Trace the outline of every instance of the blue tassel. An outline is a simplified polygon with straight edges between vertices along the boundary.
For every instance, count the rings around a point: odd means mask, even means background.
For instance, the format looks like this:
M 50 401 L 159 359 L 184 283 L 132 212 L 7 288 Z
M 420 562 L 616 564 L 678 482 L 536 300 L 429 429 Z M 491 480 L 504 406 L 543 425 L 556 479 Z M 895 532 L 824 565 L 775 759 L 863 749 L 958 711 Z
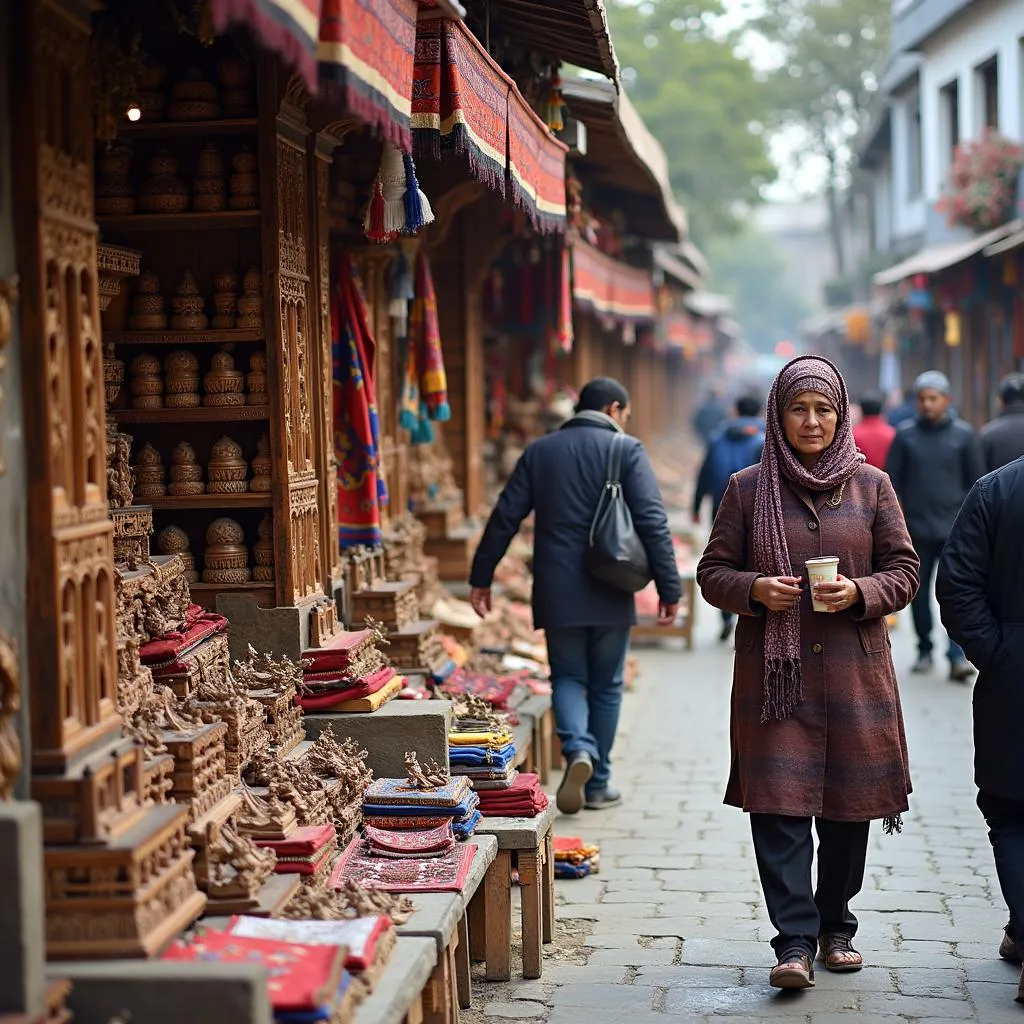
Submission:
M 407 431 L 414 436 L 419 429 L 420 419 L 408 409 L 403 408 L 400 412 L 399 419 L 399 426 Z
M 413 160 L 410 154 L 403 154 L 403 158 L 406 180 L 406 189 L 404 195 L 405 218 L 404 233 L 414 235 L 422 228 L 434 220 L 434 215 L 426 196 L 420 189 Z
M 451 416 L 451 409 L 449 403 L 445 402 L 440 404 L 433 411 L 431 415 L 432 419 L 439 422 L 446 422 L 450 420 Z

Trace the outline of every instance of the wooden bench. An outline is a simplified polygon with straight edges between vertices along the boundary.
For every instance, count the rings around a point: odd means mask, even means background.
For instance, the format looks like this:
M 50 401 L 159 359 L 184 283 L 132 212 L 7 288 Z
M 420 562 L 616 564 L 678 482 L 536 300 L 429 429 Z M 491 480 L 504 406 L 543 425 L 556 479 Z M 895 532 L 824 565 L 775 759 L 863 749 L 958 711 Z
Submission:
M 498 845 L 495 836 L 472 836 L 468 841 L 478 847 L 462 891 L 458 893 L 409 893 L 418 908 L 408 922 L 398 928 L 398 934 L 431 938 L 437 946 L 438 961 L 432 973 L 425 1013 L 425 1021 L 458 1022 L 459 1008 L 468 1009 L 472 1002 L 471 968 L 467 912 L 469 904 L 478 891 L 497 855 Z
M 692 650 L 696 608 L 696 585 L 695 574 L 691 572 L 680 573 L 683 596 L 677 621 L 670 626 L 658 626 L 654 620 L 648 617 L 641 617 L 632 631 L 633 640 L 659 640 L 671 637 L 681 637 L 684 641 L 687 650 Z
M 353 1018 L 353 1024 L 424 1024 L 424 1003 L 429 1000 L 428 989 L 438 956 L 436 944 L 432 939 L 416 936 L 399 936 L 391 957 L 375 980 L 372 993 L 359 1005 Z
M 549 695 L 530 695 L 515 708 L 521 719 L 529 719 L 531 730 L 531 758 L 534 771 L 539 775 L 541 785 L 548 783 L 552 766 L 552 738 L 554 731 L 552 701 Z
M 521 902 L 523 978 L 540 978 L 542 973 L 542 944 L 552 942 L 554 927 L 554 871 L 552 847 L 552 827 L 556 812 L 553 803 L 535 818 L 485 817 L 477 827 L 477 835 L 493 835 L 498 841 L 498 853 L 486 876 L 483 893 L 478 892 L 469 906 L 469 923 L 470 955 L 475 961 L 486 961 L 486 980 L 505 981 L 511 980 L 511 877 L 514 863 L 519 873 Z

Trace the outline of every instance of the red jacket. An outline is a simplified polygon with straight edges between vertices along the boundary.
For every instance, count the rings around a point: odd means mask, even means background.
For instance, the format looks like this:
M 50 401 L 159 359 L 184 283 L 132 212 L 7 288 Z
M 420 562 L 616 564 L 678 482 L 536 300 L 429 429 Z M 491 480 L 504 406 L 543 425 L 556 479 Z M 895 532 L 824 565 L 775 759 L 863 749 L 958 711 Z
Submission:
M 896 432 L 895 428 L 880 416 L 867 416 L 853 430 L 854 438 L 857 446 L 864 455 L 867 463 L 884 471 L 889 450 Z

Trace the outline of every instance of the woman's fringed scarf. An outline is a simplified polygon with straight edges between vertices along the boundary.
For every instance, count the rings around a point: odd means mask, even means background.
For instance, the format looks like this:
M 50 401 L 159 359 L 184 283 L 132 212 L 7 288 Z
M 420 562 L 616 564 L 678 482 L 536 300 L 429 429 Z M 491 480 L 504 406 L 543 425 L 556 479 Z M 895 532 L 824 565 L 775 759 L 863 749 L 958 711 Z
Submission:
M 339 541 L 342 548 L 365 545 L 375 546 L 381 544 L 381 509 L 388 501 L 380 450 L 379 421 L 373 382 L 375 342 L 371 333 L 362 282 L 350 254 L 345 252 L 340 259 L 339 279 L 331 294 L 332 359 L 333 367 L 333 425 L 338 478 L 338 519 Z
M 787 544 L 781 492 L 783 479 L 814 492 L 834 491 L 846 484 L 864 460 L 854 443 L 847 388 L 835 365 L 820 356 L 804 356 L 791 361 L 780 372 L 772 385 L 766 408 L 766 435 L 755 496 L 753 546 L 755 569 L 766 576 L 791 576 L 793 571 Z M 766 612 L 764 694 L 761 721 L 788 719 L 802 698 L 801 668 L 800 605 L 786 612 Z M 788 444 L 782 424 L 782 414 L 795 397 L 807 391 L 823 394 L 832 402 L 839 416 L 834 439 L 811 470 L 806 468 Z
M 409 316 L 408 335 L 400 410 L 400 425 L 409 431 L 412 444 L 428 443 L 434 438 L 430 421 L 444 422 L 450 419 L 451 413 L 448 400 L 446 376 L 438 320 L 436 295 L 428 261 L 421 247 L 417 254 L 415 268 L 415 292 Z

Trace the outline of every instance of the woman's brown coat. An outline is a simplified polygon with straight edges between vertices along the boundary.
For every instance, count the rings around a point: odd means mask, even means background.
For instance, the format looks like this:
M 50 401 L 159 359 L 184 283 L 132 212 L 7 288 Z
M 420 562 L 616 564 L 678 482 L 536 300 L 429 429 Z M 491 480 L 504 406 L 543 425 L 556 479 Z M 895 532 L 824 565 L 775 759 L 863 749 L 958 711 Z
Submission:
M 889 477 L 873 467 L 862 465 L 846 485 L 838 508 L 829 505 L 830 494 L 813 494 L 782 481 L 782 505 L 793 576 L 802 577 L 801 628 L 802 699 L 790 719 L 762 722 L 765 609 L 749 596 L 758 574 L 753 565 L 753 507 L 759 467 L 747 468 L 732 478 L 697 570 L 697 580 L 705 599 L 718 608 L 738 614 L 731 714 L 732 764 L 725 802 L 755 813 L 821 817 L 838 821 L 863 821 L 895 815 L 907 809 L 911 786 L 901 708 L 885 617 L 908 605 L 919 586 L 919 564 Z M 857 582 L 863 602 L 842 613 L 815 613 L 812 609 L 804 561 L 820 556 L 839 556 L 839 573 Z

